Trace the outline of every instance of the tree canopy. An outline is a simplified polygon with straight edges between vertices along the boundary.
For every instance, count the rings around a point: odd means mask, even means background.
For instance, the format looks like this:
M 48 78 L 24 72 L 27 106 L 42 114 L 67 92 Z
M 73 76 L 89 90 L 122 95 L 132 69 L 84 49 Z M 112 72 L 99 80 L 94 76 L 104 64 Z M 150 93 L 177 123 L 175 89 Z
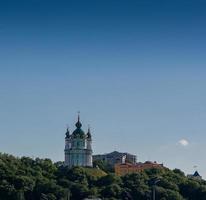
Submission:
M 105 165 L 101 166 L 105 171 L 105 172 L 98 168 L 90 168 L 76 167 L 69 169 L 60 162 L 54 163 L 49 159 L 32 159 L 28 157 L 17 158 L 13 156 L 5 154 L 0 154 L 0 200 L 69 200 L 80 200 L 86 198 L 98 197 L 107 200 L 147 200 L 151 199 L 153 186 L 152 181 L 157 177 L 160 181 L 156 183 L 155 189 L 157 199 L 162 200 L 206 200 L 206 182 L 202 180 L 191 179 L 186 177 L 183 172 L 178 169 L 172 170 L 166 169 L 157 169 L 145 170 L 144 172 L 133 174 L 129 174 L 119 177 L 112 173 L 110 168 L 106 169 Z

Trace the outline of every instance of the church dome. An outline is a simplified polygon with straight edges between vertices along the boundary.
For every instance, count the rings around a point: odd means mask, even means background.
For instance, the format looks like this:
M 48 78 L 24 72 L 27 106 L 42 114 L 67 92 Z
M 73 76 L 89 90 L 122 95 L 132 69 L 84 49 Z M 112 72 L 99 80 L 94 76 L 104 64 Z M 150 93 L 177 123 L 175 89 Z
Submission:
M 74 138 L 75 137 L 79 137 L 78 136 L 82 138 L 82 137 L 86 136 L 85 135 L 84 131 L 80 128 L 78 128 L 74 130 L 72 134 Z
M 75 125 L 76 127 L 80 129 L 82 126 L 81 122 L 80 121 L 78 116 L 78 120 L 76 124 Z
M 83 130 L 81 129 L 82 125 L 80 121 L 80 117 L 78 115 L 78 120 L 76 124 L 75 123 L 76 128 L 73 132 L 72 135 L 74 138 L 78 137 L 82 138 L 85 137 L 85 134 Z

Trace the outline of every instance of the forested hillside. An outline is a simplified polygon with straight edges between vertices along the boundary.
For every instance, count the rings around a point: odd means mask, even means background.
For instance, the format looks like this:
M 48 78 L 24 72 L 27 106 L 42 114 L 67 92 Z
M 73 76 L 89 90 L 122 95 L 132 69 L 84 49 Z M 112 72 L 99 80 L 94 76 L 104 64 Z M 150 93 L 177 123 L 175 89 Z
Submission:
M 132 174 L 122 177 L 118 177 L 111 173 L 105 172 L 100 169 L 85 168 L 77 167 L 70 169 L 63 167 L 61 162 L 57 163 L 52 163 L 51 159 L 32 159 L 27 157 L 17 158 L 10 155 L 0 154 L 0 200 L 64 200 L 68 199 L 75 200 L 80 200 L 89 197 L 98 197 L 109 200 L 121 199 L 126 200 L 132 199 L 137 200 L 146 200 L 151 199 L 152 187 L 153 180 L 157 178 L 160 180 L 156 185 L 156 199 L 161 200 L 206 200 L 206 181 L 200 180 L 188 179 L 181 170 L 157 169 L 147 170 L 139 174 Z

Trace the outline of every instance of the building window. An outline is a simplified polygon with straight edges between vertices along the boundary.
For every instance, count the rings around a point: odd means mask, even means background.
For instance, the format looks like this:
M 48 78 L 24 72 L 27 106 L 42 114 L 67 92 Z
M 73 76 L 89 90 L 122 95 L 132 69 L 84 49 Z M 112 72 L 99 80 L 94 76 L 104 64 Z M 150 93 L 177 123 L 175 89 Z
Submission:
M 80 145 L 80 142 L 78 140 L 77 142 L 77 147 L 81 146 Z

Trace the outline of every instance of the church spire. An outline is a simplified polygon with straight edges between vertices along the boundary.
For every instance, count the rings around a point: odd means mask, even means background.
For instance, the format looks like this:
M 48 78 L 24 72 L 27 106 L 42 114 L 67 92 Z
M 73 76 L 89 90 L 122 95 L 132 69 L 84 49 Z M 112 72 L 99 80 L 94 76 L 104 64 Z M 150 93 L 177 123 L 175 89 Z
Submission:
M 77 128 L 81 128 L 82 126 L 81 122 L 80 121 L 80 112 L 78 112 L 78 120 L 76 124 L 75 124 Z
M 78 111 L 78 123 L 80 120 L 80 111 Z

